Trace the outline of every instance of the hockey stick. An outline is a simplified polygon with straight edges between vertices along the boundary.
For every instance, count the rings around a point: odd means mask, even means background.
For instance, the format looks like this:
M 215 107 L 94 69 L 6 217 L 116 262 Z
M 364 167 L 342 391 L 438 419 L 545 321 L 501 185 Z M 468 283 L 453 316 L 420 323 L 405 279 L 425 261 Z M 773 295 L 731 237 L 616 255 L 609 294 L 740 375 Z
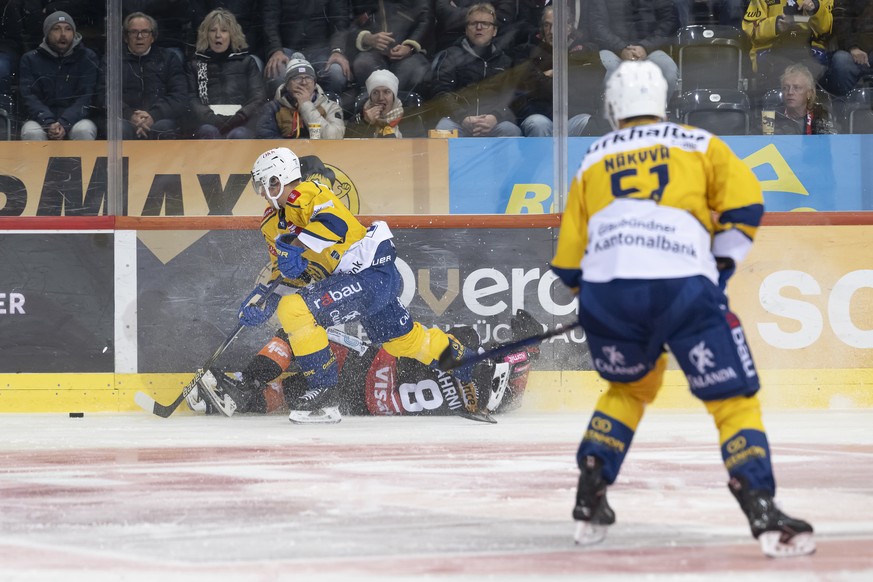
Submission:
M 458 360 L 453 358 L 448 348 L 441 355 L 439 361 L 440 368 L 447 371 L 463 366 L 471 365 L 490 359 L 497 359 L 518 351 L 523 348 L 540 343 L 548 339 L 564 334 L 582 326 L 578 321 L 566 326 L 546 331 L 542 333 L 518 340 L 501 344 L 489 350 Z
M 240 321 L 233 330 L 211 356 L 196 373 L 194 377 L 184 388 L 178 397 L 170 405 L 162 405 L 146 394 L 140 391 L 135 394 L 134 399 L 137 404 L 145 410 L 163 418 L 168 418 L 178 407 L 198 384 L 204 374 L 236 338 L 245 326 Z M 256 303 L 256 307 L 262 307 L 266 301 L 273 293 L 283 278 L 278 276 L 268 287 L 266 291 Z

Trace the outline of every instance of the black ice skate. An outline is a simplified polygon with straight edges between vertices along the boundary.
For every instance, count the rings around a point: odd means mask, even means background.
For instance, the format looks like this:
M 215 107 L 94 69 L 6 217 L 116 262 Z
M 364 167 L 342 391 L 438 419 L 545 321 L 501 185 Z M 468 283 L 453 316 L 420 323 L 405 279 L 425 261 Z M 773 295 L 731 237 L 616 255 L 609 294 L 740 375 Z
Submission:
M 309 388 L 291 403 L 292 410 L 289 415 L 289 420 L 296 424 L 331 424 L 340 422 L 342 418 L 336 398 L 339 390 L 334 386 L 326 386 L 328 387 Z
M 592 545 L 605 540 L 608 526 L 615 522 L 615 515 L 608 503 L 606 496 L 607 484 L 602 475 L 602 462 L 597 458 L 590 455 L 584 458 L 578 484 L 576 504 L 573 510 L 573 518 L 578 522 L 575 537 L 576 545 Z
M 761 490 L 750 490 L 742 479 L 734 477 L 729 481 L 729 488 L 739 503 L 749 522 L 752 534 L 760 543 L 763 553 L 770 557 L 791 557 L 812 554 L 816 548 L 813 536 L 813 527 L 805 521 L 788 516 L 779 509 L 769 492 Z

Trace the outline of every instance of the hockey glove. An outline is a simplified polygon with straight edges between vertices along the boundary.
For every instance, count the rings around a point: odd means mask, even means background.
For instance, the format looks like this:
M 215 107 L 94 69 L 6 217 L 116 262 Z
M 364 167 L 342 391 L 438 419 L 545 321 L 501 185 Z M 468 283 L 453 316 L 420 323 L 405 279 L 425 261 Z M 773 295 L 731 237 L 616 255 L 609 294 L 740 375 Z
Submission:
M 301 256 L 305 249 L 292 244 L 296 236 L 288 232 L 277 237 L 275 245 L 277 252 L 277 265 L 279 270 L 283 276 L 291 280 L 296 279 L 305 271 L 309 261 Z
M 267 286 L 259 283 L 242 303 L 238 314 L 240 322 L 244 325 L 249 327 L 253 327 L 261 325 L 270 319 L 270 318 L 276 311 L 280 298 L 277 294 L 271 293 L 266 298 L 262 306 L 256 305 L 264 296 L 268 290 Z
M 729 279 L 736 271 L 736 264 L 734 260 L 730 258 L 716 257 L 716 264 L 718 272 L 718 285 L 722 292 L 726 292 L 726 286 Z

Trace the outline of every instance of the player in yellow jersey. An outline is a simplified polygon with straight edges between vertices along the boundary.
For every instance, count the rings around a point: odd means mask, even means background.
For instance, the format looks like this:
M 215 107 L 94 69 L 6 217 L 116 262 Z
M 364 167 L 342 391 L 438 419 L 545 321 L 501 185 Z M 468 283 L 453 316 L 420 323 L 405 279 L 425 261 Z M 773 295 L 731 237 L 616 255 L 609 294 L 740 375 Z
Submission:
M 739 321 L 729 309 L 724 285 L 749 250 L 764 212 L 761 187 L 754 175 L 722 141 L 707 131 L 666 122 L 667 85 L 658 67 L 647 61 L 625 61 L 607 81 L 605 96 L 608 118 L 614 130 L 591 145 L 571 186 L 551 270 L 579 296 L 580 322 L 585 329 L 595 368 L 610 386 L 599 399 L 576 456 L 581 472 L 573 515 L 577 522 L 576 543 L 585 544 L 600 542 L 616 518 L 606 499 L 606 487 L 615 481 L 645 409 L 661 388 L 669 349 L 686 375 L 693 394 L 704 402 L 719 431 L 723 460 L 728 472 L 730 488 L 748 519 L 753 534 L 768 557 L 811 554 L 815 548 L 811 525 L 781 512 L 774 503 L 775 485 L 770 453 L 758 399 L 759 379 Z
M 405 356 L 435 367 L 442 353 L 447 349 L 457 359 L 463 358 L 465 352 L 480 346 L 465 345 L 438 328 L 427 329 L 415 322 L 399 299 L 402 281 L 394 262 L 396 254 L 391 231 L 385 222 L 377 221 L 366 229 L 334 194 L 329 186 L 316 180 L 302 178 L 300 160 L 289 148 L 276 148 L 264 152 L 254 163 L 252 174 L 255 191 L 269 203 L 260 225 L 271 258 L 270 281 L 280 277 L 285 286 L 297 288 L 297 292 L 270 295 L 262 308 L 254 304 L 267 292 L 268 282 L 260 283 L 240 306 L 240 321 L 247 326 L 260 325 L 276 314 L 309 389 L 289 406 L 292 423 L 339 422 L 336 358 L 329 347 L 327 327 L 351 321 L 360 321 L 371 343 L 378 344 L 393 357 Z M 234 387 L 228 377 L 209 377 L 221 382 L 223 391 L 233 402 L 217 397 L 213 390 L 205 390 L 203 395 L 220 411 L 228 415 L 254 396 L 254 388 L 241 384 Z M 470 412 L 476 413 L 478 392 L 472 367 L 461 367 L 452 372 L 461 384 Z M 490 385 L 477 387 L 490 391 Z

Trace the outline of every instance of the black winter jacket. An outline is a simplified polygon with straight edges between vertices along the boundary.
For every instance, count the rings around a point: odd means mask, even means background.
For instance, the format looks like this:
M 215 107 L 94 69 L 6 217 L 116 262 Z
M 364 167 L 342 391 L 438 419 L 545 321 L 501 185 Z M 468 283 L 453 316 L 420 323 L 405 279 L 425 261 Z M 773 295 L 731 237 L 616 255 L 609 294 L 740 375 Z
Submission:
M 263 77 L 254 59 L 246 52 L 217 54 L 208 49 L 202 53 L 196 53 L 189 63 L 188 72 L 188 89 L 190 97 L 190 108 L 197 125 L 209 124 L 229 130 L 255 118 L 266 101 Z M 236 119 L 231 122 L 231 116 L 218 115 L 208 106 L 221 104 L 243 105 L 235 115 Z M 205 85 L 201 87 L 201 80 Z
M 627 46 L 633 44 L 641 46 L 649 53 L 659 49 L 663 50 L 674 43 L 674 36 L 678 29 L 678 16 L 672 0 L 589 0 L 590 25 L 595 41 L 602 49 L 606 49 L 618 54 Z
M 264 53 L 267 58 L 284 47 L 307 54 L 307 50 L 322 48 L 337 48 L 346 49 L 346 35 L 350 18 L 348 1 L 338 0 L 263 0 Z
M 833 32 L 840 49 L 848 51 L 856 47 L 868 53 L 873 51 L 873 1 L 867 0 L 836 0 L 833 9 Z
M 125 47 L 122 62 L 122 114 L 124 119 L 129 119 L 135 110 L 142 110 L 148 112 L 154 120 L 171 119 L 179 120 L 186 110 L 188 103 L 188 91 L 187 78 L 181 62 L 171 51 L 153 45 L 148 53 L 140 57 L 133 54 Z M 102 76 L 98 94 L 99 98 L 105 98 L 105 72 Z M 102 72 L 106 70 L 105 57 Z
M 462 122 L 465 117 L 489 114 L 494 115 L 498 121 L 515 121 L 515 115 L 509 107 L 513 100 L 516 82 L 513 75 L 511 58 L 493 44 L 475 51 L 466 37 L 444 51 L 436 71 L 433 84 L 434 97 L 442 100 L 443 106 L 447 108 L 443 113 L 458 123 Z
M 597 46 L 577 32 L 568 39 L 568 108 L 570 116 L 582 113 L 595 113 L 599 108 L 605 72 L 600 60 Z M 553 46 L 542 42 L 531 49 L 529 58 L 520 63 L 520 81 L 514 106 L 520 120 L 532 114 L 540 114 L 552 119 L 553 107 L 553 77 L 544 73 L 553 70 Z
M 44 41 L 38 48 L 23 54 L 20 63 L 20 91 L 26 114 L 26 118 L 37 122 L 44 127 L 58 120 L 68 133 L 73 124 L 88 116 L 86 107 L 92 104 L 95 94 L 99 67 L 97 55 L 81 43 L 81 36 L 77 34 L 72 49 L 67 56 L 58 56 Z

